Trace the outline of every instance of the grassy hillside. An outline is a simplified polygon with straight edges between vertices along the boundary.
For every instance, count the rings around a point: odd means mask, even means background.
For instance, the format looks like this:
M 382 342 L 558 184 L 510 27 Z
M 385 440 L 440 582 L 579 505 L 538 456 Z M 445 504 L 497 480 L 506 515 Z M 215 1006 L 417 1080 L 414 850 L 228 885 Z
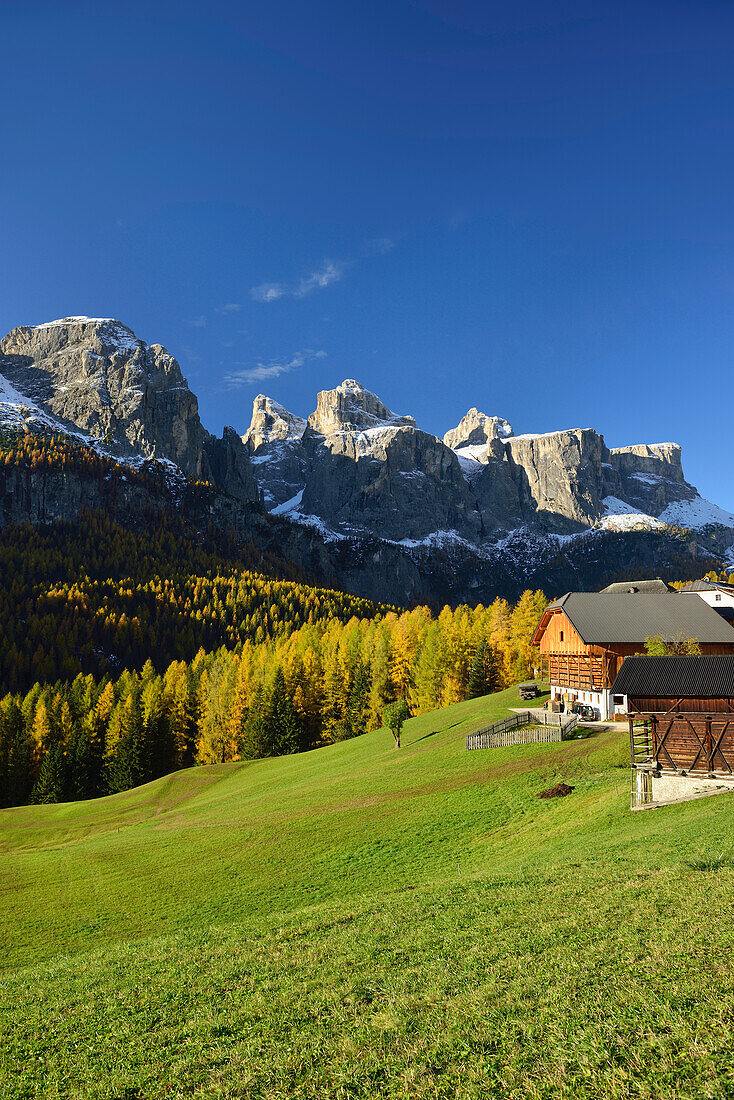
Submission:
M 410 720 L 398 753 L 384 731 L 294 757 L 187 770 L 121 795 L 85 803 L 5 810 L 0 813 L 0 940 L 4 944 L 0 1086 L 3 1097 L 155 1098 L 160 1097 L 722 1097 L 734 1095 L 733 1012 L 734 801 L 725 796 L 631 815 L 624 731 L 597 731 L 587 740 L 465 753 L 463 735 L 519 704 L 515 690 Z M 539 800 L 536 793 L 562 779 L 576 788 L 566 799 Z

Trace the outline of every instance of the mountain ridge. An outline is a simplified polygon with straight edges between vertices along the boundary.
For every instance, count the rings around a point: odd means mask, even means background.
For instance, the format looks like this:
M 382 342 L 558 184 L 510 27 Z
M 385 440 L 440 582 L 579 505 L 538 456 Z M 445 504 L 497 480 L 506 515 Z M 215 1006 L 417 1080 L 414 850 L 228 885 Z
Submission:
M 487 546 L 494 531 L 499 538 L 527 524 L 557 534 L 575 534 L 595 526 L 621 529 L 620 515 L 635 515 L 637 523 L 655 529 L 660 523 L 702 529 L 708 525 L 733 528 L 734 515 L 705 500 L 684 478 L 680 444 L 669 442 L 607 448 L 604 437 L 593 428 L 570 428 L 517 435 L 507 420 L 472 409 L 441 439 L 420 429 L 410 417 L 396 418 L 375 396 L 350 379 L 334 389 L 318 393 L 318 412 L 305 421 L 279 405 L 280 416 L 304 426 L 296 433 L 268 433 L 261 410 L 271 401 L 262 395 L 255 399 L 251 424 L 243 439 L 258 467 L 256 477 L 269 507 L 298 519 L 315 514 L 335 535 L 360 531 L 389 537 L 383 516 L 359 515 L 355 507 L 330 507 L 330 494 L 323 492 L 321 467 L 327 450 L 329 475 L 339 477 L 339 463 L 330 459 L 340 455 L 392 467 L 392 473 L 408 477 L 438 476 L 452 491 L 457 536 Z M 375 416 L 367 427 L 344 414 L 344 395 L 355 387 L 385 413 L 381 420 Z M 374 469 L 350 493 L 378 497 L 385 486 L 381 471 Z M 399 509 L 402 539 L 426 538 L 432 532 L 411 530 L 409 508 Z M 325 418 L 331 427 L 322 440 L 309 435 L 307 428 L 323 424 Z M 460 512 L 471 513 L 472 507 L 482 520 L 462 524 Z M 304 511 L 285 507 L 297 498 Z M 466 500 L 465 486 L 472 490 L 473 501 Z M 290 477 L 282 479 L 284 465 L 289 468 Z M 313 491 L 310 480 L 317 481 L 320 491 Z M 457 472 L 465 485 L 457 489 Z M 341 483 L 342 497 L 351 488 Z M 391 496 L 400 496 L 391 485 Z
M 390 602 L 484 600 L 528 586 L 584 587 L 616 578 L 632 552 L 641 567 L 660 572 L 666 562 L 699 562 L 725 559 L 734 541 L 734 516 L 704 500 L 684 478 L 679 444 L 637 444 L 610 449 L 595 428 L 579 428 L 516 435 L 508 421 L 473 408 L 441 439 L 421 429 L 412 416 L 394 414 L 382 400 L 353 378 L 318 394 L 314 413 L 304 419 L 261 393 L 255 398 L 250 426 L 241 434 L 229 426 L 218 439 L 202 426 L 196 400 L 176 359 L 160 344 L 146 344 L 129 328 L 113 318 L 70 317 L 34 326 L 17 326 L 0 343 L 0 425 L 9 431 L 65 433 L 97 453 L 134 466 L 147 461 L 170 463 L 170 475 L 211 482 L 214 494 L 196 522 L 210 522 L 288 549 L 299 568 L 316 568 L 317 580 Z M 77 513 L 79 493 L 67 492 L 70 477 L 56 479 L 53 511 L 48 512 L 48 485 L 6 476 L 0 488 L 0 522 L 45 522 Z M 108 506 L 93 493 L 83 506 Z

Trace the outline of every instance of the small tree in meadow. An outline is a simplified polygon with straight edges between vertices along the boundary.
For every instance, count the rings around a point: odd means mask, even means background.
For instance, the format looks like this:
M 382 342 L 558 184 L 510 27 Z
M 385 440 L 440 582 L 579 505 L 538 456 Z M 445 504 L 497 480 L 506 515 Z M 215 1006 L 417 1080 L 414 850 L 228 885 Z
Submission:
M 385 725 L 390 728 L 393 734 L 395 742 L 394 747 L 397 749 L 401 747 L 401 732 L 404 721 L 410 716 L 408 706 L 404 699 L 400 699 L 387 705 L 383 711 L 383 720 Z

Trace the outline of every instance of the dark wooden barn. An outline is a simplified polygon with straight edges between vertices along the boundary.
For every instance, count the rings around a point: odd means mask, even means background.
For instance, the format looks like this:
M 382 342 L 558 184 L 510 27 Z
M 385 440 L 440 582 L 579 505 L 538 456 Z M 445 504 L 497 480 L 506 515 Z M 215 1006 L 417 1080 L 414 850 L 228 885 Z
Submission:
M 654 783 L 654 777 L 666 776 L 734 780 L 734 655 L 715 655 L 668 657 L 627 657 L 611 687 L 615 696 L 624 699 L 630 730 L 631 761 L 633 769 L 649 774 L 652 783 L 641 781 L 638 785 L 644 795 Z

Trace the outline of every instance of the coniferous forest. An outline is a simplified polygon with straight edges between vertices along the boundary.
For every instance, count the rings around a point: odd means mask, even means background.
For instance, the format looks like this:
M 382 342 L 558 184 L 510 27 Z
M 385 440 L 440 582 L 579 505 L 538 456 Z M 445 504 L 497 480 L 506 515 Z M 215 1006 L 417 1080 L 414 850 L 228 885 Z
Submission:
M 530 636 L 546 600 L 541 592 L 526 592 L 514 608 L 499 598 L 489 607 L 402 610 L 286 578 L 280 563 L 224 540 L 195 542 L 165 514 L 141 534 L 125 528 L 100 513 L 89 513 L 82 523 L 4 529 L 0 534 L 0 613 L 4 622 L 0 655 L 0 805 L 71 800 L 120 791 L 181 767 L 298 752 L 381 727 L 385 705 L 403 698 L 414 715 L 497 689 L 528 675 L 531 669 Z

